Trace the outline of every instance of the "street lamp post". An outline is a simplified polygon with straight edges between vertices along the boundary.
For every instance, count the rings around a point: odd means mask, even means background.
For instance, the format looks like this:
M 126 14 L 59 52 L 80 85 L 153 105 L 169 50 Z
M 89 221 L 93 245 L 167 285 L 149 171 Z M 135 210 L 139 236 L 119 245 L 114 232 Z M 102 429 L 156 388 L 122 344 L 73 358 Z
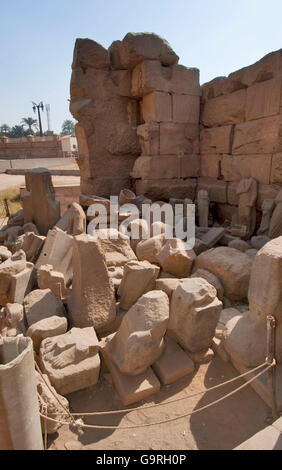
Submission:
M 44 106 L 42 101 L 38 104 L 32 102 L 33 106 L 33 110 L 35 114 L 37 108 L 38 114 L 39 125 L 40 131 L 40 136 L 43 136 L 42 126 L 40 112 L 40 108 L 43 112 L 44 110 Z

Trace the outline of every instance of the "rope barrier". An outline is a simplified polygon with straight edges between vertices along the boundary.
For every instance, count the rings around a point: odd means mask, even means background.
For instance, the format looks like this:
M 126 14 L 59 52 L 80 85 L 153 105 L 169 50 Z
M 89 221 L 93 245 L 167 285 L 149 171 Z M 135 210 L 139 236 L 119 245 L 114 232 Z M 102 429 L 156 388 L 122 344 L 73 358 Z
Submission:
M 274 361 L 265 368 L 265 369 L 257 374 L 233 391 L 209 404 L 185 414 L 163 420 L 156 422 L 139 424 L 128 426 L 104 425 L 89 425 L 75 422 L 75 426 L 80 428 L 87 429 L 111 429 L 126 430 L 163 424 L 175 421 L 179 419 L 185 418 L 194 414 L 198 413 L 211 407 L 236 393 L 247 386 L 268 370 L 275 365 L 275 361 Z M 71 423 L 44 416 L 40 412 L 40 416 L 51 421 L 59 423 L 62 425 L 70 425 Z M 138 408 L 143 410 L 145 408 Z

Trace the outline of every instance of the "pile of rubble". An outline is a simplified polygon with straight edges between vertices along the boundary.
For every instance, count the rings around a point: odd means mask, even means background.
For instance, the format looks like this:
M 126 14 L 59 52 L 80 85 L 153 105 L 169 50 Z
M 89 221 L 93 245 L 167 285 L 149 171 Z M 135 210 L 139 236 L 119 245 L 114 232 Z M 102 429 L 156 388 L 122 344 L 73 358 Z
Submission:
M 215 222 L 209 227 L 209 197 L 203 190 L 198 193 L 196 239 L 194 249 L 187 250 L 182 239 L 165 237 L 165 224 L 161 221 L 148 225 L 145 219 L 137 218 L 130 223 L 139 231 L 140 239 L 131 239 L 118 231 L 112 238 L 112 229 L 106 228 L 105 238 L 87 234 L 87 228 L 94 217 L 87 217 L 88 208 L 97 202 L 104 205 L 109 216 L 110 200 L 92 195 L 81 195 L 80 204 L 74 202 L 61 217 L 60 204 L 55 198 L 50 173 L 44 169 L 35 169 L 26 174 L 26 183 L 29 193 L 23 201 L 23 209 L 9 218 L 7 225 L 0 232 L 0 335 L 7 338 L 23 334 L 33 339 L 35 358 L 49 385 L 49 390 L 37 371 L 38 391 L 42 400 L 48 403 L 48 415 L 55 418 L 61 411 L 50 389 L 60 396 L 94 385 L 100 380 L 101 359 L 111 374 L 113 383 L 124 405 L 129 405 L 158 392 L 162 384 L 169 384 L 195 371 L 196 365 L 210 361 L 216 351 L 226 361 L 230 360 L 239 366 L 254 367 L 264 362 L 266 353 L 265 328 L 266 313 L 275 315 L 278 320 L 277 341 L 277 360 L 282 361 L 281 319 L 282 236 L 272 240 L 264 234 L 247 239 L 250 228 L 219 227 Z M 242 204 L 251 211 L 249 200 L 254 200 L 255 180 L 242 181 Z M 120 205 L 129 201 L 139 207 L 142 202 L 154 202 L 123 189 L 119 197 Z M 267 225 L 272 225 L 279 203 L 270 219 L 268 209 L 262 220 L 260 233 L 267 233 Z M 48 432 L 53 433 L 59 427 L 58 423 L 48 422 Z M 148 238 L 142 240 L 141 229 L 147 231 Z M 172 206 L 185 200 L 169 200 Z M 67 399 L 61 396 L 60 400 L 68 407 Z M 154 228 L 160 230 L 155 236 Z

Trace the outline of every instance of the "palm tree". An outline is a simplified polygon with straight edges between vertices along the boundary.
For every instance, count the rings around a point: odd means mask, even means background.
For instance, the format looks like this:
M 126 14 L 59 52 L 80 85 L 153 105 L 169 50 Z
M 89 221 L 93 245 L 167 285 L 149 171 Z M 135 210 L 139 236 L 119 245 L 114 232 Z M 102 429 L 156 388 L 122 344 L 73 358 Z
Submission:
M 62 130 L 61 134 L 62 136 L 67 135 L 74 135 L 75 133 L 75 123 L 71 120 L 65 120 L 62 125 Z
M 11 131 L 11 129 L 8 125 L 4 123 L 0 128 L 0 134 L 6 136 L 8 136 Z
M 14 125 L 16 126 L 12 127 L 10 134 L 10 137 L 15 138 L 23 137 L 25 136 L 25 132 L 23 126 L 24 125 Z
M 21 121 L 24 126 L 28 126 L 28 133 L 30 134 L 34 134 L 34 132 L 32 128 L 35 127 L 37 130 L 37 127 L 38 129 L 37 120 L 32 118 L 33 117 L 29 117 L 27 118 L 23 118 L 22 121 Z

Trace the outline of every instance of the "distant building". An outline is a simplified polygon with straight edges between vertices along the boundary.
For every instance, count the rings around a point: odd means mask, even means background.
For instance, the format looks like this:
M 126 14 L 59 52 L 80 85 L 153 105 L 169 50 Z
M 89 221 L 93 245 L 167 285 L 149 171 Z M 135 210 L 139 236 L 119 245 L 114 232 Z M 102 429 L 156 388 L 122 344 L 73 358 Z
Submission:
M 76 137 L 69 135 L 65 135 L 67 136 L 60 136 L 61 146 L 62 144 L 62 150 L 65 157 L 73 156 L 77 154 L 78 150 L 77 140 Z

